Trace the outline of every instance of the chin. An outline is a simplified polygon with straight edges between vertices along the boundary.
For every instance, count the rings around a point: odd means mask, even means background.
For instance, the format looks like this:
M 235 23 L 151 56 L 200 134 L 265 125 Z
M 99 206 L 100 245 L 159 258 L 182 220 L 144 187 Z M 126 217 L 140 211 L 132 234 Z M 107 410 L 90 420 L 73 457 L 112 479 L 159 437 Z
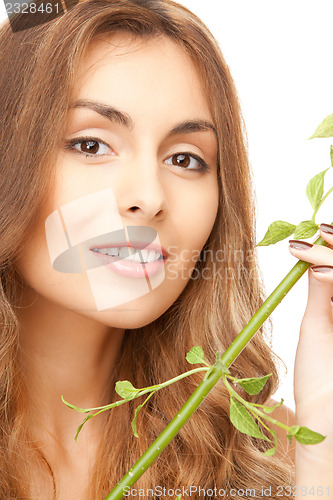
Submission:
M 93 319 L 97 320 L 100 323 L 113 328 L 124 329 L 133 329 L 140 328 L 147 325 L 153 321 L 161 315 L 159 314 L 153 316 L 146 311 L 131 309 L 130 308 L 124 309 L 126 308 L 112 311 L 114 312 L 106 311 L 101 311 L 96 315 L 95 313 Z
M 130 303 L 124 304 L 109 310 L 100 311 L 94 314 L 94 318 L 106 325 L 114 328 L 127 329 L 134 329 L 143 327 L 151 323 L 164 314 L 174 301 L 168 301 L 164 304 L 153 300 L 149 295 L 149 299 L 143 304 L 141 299 L 133 301 Z

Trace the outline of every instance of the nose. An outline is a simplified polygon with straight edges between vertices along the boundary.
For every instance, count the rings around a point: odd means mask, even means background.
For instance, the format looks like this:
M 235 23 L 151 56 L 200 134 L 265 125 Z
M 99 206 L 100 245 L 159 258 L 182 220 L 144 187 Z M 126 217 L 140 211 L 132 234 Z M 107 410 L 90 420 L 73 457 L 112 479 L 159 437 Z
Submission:
M 121 171 L 117 180 L 116 196 L 119 212 L 122 217 L 131 220 L 139 221 L 143 224 L 152 221 L 161 221 L 165 216 L 168 209 L 167 198 L 162 179 L 161 167 L 156 157 L 150 160 L 146 153 L 141 160 L 138 158 L 132 162 L 127 164 Z

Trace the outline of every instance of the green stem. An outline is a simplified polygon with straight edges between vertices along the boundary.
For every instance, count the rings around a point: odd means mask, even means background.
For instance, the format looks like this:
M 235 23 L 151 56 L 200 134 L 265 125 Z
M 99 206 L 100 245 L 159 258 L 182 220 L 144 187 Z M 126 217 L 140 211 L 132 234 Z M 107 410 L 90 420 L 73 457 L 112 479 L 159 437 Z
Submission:
M 140 391 L 140 395 L 141 395 L 150 391 L 148 390 L 154 389 L 158 390 L 174 383 L 186 377 L 198 372 L 209 371 L 210 367 L 207 363 L 207 367 L 202 367 L 194 369 L 179 375 L 163 383 L 152 386 L 146 388 L 146 390 Z
M 103 412 L 119 406 L 126 403 L 130 400 L 132 400 L 142 396 L 154 390 L 154 392 L 161 389 L 195 373 L 200 372 L 206 371 L 207 372 L 210 368 L 209 364 L 208 367 L 200 367 L 181 374 L 163 383 L 147 387 L 140 389 L 134 397 L 130 398 L 126 398 L 104 406 L 91 408 L 85 408 L 87 409 L 77 407 L 69 403 L 61 396 L 63 402 L 70 408 L 82 413 L 88 413 L 94 411 L 99 411 L 94 416 Z
M 147 469 L 158 457 L 198 407 L 203 400 L 213 388 L 226 371 L 226 367 L 229 367 L 235 360 L 265 321 L 295 284 L 312 264 L 300 260 L 296 264 L 276 288 L 226 350 L 214 366 L 210 372 L 208 372 L 203 380 L 187 401 L 173 420 L 169 423 L 158 437 L 105 499 L 106 500 L 119 500 L 123 498 L 124 494 L 124 488 L 133 486 L 136 482 Z M 328 244 L 320 237 L 313 243 L 326 246 Z M 267 419 L 272 421 L 275 419 Z

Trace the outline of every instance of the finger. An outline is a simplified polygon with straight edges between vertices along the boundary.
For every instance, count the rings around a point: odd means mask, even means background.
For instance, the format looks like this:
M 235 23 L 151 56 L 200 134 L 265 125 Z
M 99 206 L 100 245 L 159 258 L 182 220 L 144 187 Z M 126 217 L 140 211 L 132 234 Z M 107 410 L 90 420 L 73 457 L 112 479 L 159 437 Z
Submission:
M 333 333 L 333 304 L 331 298 L 333 295 L 333 282 L 329 283 L 318 281 L 314 275 L 313 271 L 309 270 L 308 276 L 309 280 L 309 286 L 308 299 L 303 322 L 305 322 L 307 327 L 306 329 L 312 334 L 317 335 L 320 333 Z
M 333 246 L 333 226 L 329 224 L 320 224 L 320 235 L 332 248 Z
M 333 266 L 321 265 L 315 265 L 310 268 L 310 270 L 317 281 L 324 282 L 333 284 Z
M 325 246 L 319 245 L 313 245 L 309 243 L 297 240 L 289 240 L 289 249 L 291 254 L 297 258 L 304 261 L 311 263 L 315 265 L 320 265 L 333 266 L 333 250 Z

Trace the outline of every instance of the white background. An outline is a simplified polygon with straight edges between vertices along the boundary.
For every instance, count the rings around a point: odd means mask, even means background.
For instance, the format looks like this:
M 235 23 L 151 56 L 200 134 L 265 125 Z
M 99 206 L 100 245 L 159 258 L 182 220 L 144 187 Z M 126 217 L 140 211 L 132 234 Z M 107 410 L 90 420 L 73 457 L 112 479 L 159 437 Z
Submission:
M 333 112 L 332 28 L 333 10 L 333 0 L 228 0 L 180 0 L 182 4 L 189 8 L 203 20 L 218 40 L 237 86 L 248 132 L 250 160 L 254 172 L 257 201 L 257 227 L 258 241 L 263 237 L 269 224 L 280 219 L 296 224 L 312 217 L 312 210 L 305 194 L 306 184 L 311 177 L 330 166 L 329 147 L 333 139 L 307 139 L 325 117 Z M 287 405 L 294 409 L 293 388 L 293 366 L 300 324 L 306 304 L 307 292 L 307 279 L 305 275 L 273 313 L 275 351 L 286 363 L 288 370 L 287 376 L 282 372 L 283 382 L 275 398 L 284 398 Z M 295 263 L 296 259 L 289 254 L 287 240 L 273 246 L 257 248 L 267 293 L 269 294 Z M 317 222 L 333 222 L 333 195 L 318 214 Z M 3 4 L 0 0 L 0 21 L 6 18 Z M 326 179 L 332 185 L 333 179 L 332 175 Z M 316 362 L 321 360 L 315 360 L 311 369 L 315 371 Z

